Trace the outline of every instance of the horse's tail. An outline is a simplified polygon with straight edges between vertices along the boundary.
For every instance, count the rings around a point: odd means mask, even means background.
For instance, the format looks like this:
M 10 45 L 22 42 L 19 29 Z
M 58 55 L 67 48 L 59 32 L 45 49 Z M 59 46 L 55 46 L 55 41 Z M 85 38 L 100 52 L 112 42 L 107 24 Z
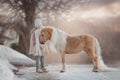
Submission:
M 98 69 L 101 71 L 116 71 L 118 69 L 112 68 L 110 68 L 106 65 L 105 64 L 101 55 L 101 48 L 99 43 L 97 39 L 95 40 L 96 42 L 96 52 L 98 59 L 97 57 L 98 65 Z

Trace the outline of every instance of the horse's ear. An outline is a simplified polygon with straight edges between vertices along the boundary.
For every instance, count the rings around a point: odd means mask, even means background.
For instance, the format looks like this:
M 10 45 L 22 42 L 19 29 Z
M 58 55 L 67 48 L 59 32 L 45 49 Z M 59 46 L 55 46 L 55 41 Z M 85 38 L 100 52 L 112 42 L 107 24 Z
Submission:
M 49 28 L 47 28 L 46 31 L 47 31 L 49 35 L 51 35 L 53 31 L 53 29 Z

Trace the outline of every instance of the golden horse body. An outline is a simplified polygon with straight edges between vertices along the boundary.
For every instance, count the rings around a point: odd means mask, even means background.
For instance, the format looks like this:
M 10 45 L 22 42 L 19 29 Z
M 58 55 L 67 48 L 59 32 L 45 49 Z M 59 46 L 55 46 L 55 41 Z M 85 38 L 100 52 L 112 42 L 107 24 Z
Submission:
M 101 55 L 101 51 L 99 43 L 97 39 L 96 38 L 92 36 L 87 34 L 85 35 L 74 36 L 70 36 L 66 33 L 58 29 L 55 28 L 51 28 L 50 27 L 42 29 L 40 36 L 40 43 L 43 44 L 47 41 L 48 41 L 48 40 L 52 42 L 56 49 L 57 50 L 61 53 L 61 57 L 63 66 L 61 72 L 64 72 L 65 70 L 65 54 L 73 54 L 81 52 L 83 49 L 86 52 L 88 56 L 92 59 L 94 66 L 93 71 L 95 72 L 108 70 L 108 67 L 105 65 Z

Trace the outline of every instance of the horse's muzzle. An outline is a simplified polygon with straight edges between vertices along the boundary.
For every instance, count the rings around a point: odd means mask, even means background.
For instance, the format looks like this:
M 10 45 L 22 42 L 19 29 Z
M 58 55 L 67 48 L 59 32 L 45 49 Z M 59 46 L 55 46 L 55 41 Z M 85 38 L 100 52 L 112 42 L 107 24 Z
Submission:
M 40 44 L 44 44 L 44 42 L 40 41 Z

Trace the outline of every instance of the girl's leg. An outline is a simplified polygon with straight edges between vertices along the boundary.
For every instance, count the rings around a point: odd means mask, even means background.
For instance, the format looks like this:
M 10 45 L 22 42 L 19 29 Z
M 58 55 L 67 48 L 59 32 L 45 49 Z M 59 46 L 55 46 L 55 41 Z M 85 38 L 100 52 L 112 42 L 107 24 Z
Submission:
M 44 57 L 44 56 L 40 56 L 41 68 L 44 68 L 45 66 L 45 65 L 44 62 L 45 64 Z
M 40 56 L 41 68 L 43 71 L 44 72 L 48 72 L 45 67 L 45 61 L 44 56 Z
M 41 63 L 40 61 L 41 57 L 40 56 L 36 56 L 36 72 L 42 73 L 43 71 L 41 69 L 41 65 L 40 67 Z

